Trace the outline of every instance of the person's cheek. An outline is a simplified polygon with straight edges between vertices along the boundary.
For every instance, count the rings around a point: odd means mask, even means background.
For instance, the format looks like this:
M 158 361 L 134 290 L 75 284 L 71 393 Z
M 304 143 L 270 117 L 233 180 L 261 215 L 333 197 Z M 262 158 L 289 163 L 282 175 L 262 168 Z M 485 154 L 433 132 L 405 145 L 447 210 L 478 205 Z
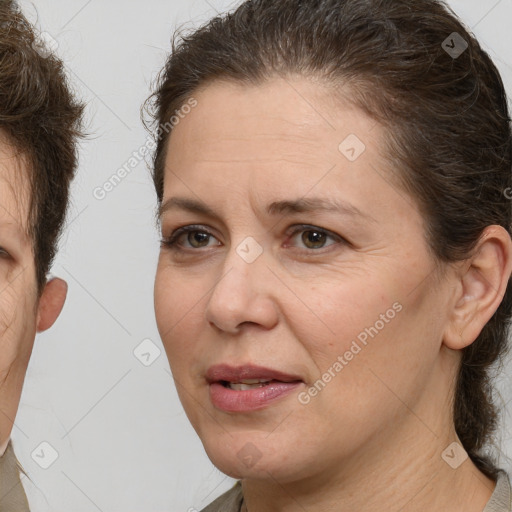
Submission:
M 158 271 L 155 286 L 155 310 L 158 329 L 175 379 L 180 384 L 188 386 L 190 364 L 194 359 L 194 355 L 197 350 L 197 330 L 201 321 L 200 312 L 201 302 L 193 286 L 187 285 L 186 280 L 175 272 L 164 271 Z
M 35 334 L 35 297 L 25 292 L 28 288 L 24 284 L 24 280 L 20 279 L 16 287 L 11 285 L 5 288 L 0 295 L 0 413 L 0 443 L 4 443 L 8 440 L 12 427 L 12 420 L 16 415 L 25 375 L 33 346 Z
M 20 322 L 22 315 L 22 311 L 23 305 L 19 299 L 19 294 L 10 286 L 6 286 L 0 295 L 0 374 L 7 373 L 13 364 L 20 356 L 23 351 L 23 346 L 27 344 L 23 342 L 25 337 L 24 332 L 28 327 L 30 323 L 28 315 L 26 319 L 27 326 Z
M 177 323 L 180 304 L 176 299 L 176 295 L 181 292 L 178 284 L 174 281 L 171 273 L 167 269 L 159 267 L 156 276 L 154 289 L 155 305 L 155 313 L 158 329 L 163 342 L 165 343 L 169 336 L 172 332 L 173 326 Z

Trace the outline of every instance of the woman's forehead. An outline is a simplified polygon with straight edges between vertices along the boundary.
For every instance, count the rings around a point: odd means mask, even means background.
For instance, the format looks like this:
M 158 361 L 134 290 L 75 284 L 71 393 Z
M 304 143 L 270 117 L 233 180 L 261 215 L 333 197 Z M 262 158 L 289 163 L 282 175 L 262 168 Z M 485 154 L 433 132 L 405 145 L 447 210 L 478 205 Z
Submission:
M 348 123 L 360 122 L 364 119 L 370 129 L 375 123 L 351 102 L 347 98 L 351 97 L 348 88 L 335 87 L 319 82 L 315 82 L 305 77 L 295 76 L 291 78 L 275 77 L 257 84 L 243 84 L 232 81 L 214 81 L 200 88 L 193 94 L 198 105 L 181 121 L 173 132 L 187 124 L 187 119 L 192 118 L 196 121 L 194 126 L 196 133 L 211 129 L 211 123 L 215 123 L 215 133 L 220 137 L 224 132 L 237 128 L 241 133 L 257 128 L 262 128 L 267 124 L 276 132 L 280 132 L 284 135 L 294 132 L 305 137 L 311 136 L 310 129 L 322 128 L 334 131 Z M 338 105 L 342 107 L 343 117 L 336 108 Z M 364 123 L 361 128 L 367 128 Z
M 219 194 L 225 197 L 247 191 L 267 202 L 292 199 L 307 195 L 341 195 L 351 198 L 355 206 L 372 201 L 378 205 L 386 202 L 386 192 L 383 187 L 395 186 L 390 179 L 383 179 L 387 165 L 381 153 L 383 129 L 371 118 L 351 105 L 340 104 L 336 112 L 327 110 L 323 98 L 326 93 L 325 89 L 307 81 L 290 84 L 284 80 L 277 80 L 260 85 L 250 86 L 219 82 L 203 89 L 195 96 L 199 105 L 174 128 L 170 138 L 165 166 L 164 201 L 173 195 L 187 193 L 212 198 Z M 396 202 L 396 189 L 387 200 Z
M 296 83 L 277 79 L 260 85 L 242 85 L 220 82 L 203 89 L 196 95 L 198 105 L 175 127 L 169 139 L 166 166 L 175 169 L 196 167 L 205 172 L 213 166 L 221 165 L 238 169 L 249 165 L 286 167 L 290 165 L 296 168 L 317 167 L 324 172 L 334 166 L 341 164 L 346 167 L 355 167 L 354 161 L 366 152 L 366 156 L 379 151 L 382 132 L 374 121 L 363 112 L 349 104 L 340 104 L 336 110 L 327 107 L 325 88 L 304 80 Z M 281 173 L 282 180 L 287 178 Z

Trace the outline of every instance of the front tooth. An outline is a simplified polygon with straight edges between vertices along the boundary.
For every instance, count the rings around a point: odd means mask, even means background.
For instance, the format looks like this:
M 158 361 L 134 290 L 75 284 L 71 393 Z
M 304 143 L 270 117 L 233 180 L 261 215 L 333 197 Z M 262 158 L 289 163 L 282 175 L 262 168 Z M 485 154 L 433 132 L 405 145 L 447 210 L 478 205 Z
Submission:
M 233 382 L 229 383 L 229 387 L 233 390 L 243 391 L 244 390 L 250 390 L 256 388 L 262 387 L 270 381 L 268 380 L 259 380 L 256 379 L 252 380 L 247 380 L 240 382 L 235 383 Z
M 253 385 L 249 385 L 240 383 L 230 383 L 229 385 L 230 389 L 239 391 L 251 389 L 253 388 Z

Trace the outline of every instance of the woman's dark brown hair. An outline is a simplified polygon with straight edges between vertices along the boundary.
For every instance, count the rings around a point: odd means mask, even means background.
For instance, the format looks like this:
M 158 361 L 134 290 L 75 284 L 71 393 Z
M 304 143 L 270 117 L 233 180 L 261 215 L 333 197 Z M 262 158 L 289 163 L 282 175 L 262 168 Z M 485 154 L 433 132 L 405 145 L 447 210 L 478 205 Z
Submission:
M 83 105 L 76 101 L 70 89 L 61 60 L 51 53 L 20 11 L 16 3 L 10 0 L 0 0 L 0 130 L 28 162 L 29 170 L 27 180 L 30 185 L 29 233 L 33 241 L 38 292 L 42 292 L 48 271 L 55 255 L 58 238 L 62 228 L 68 203 L 69 187 L 77 166 L 77 139 L 81 134 Z
M 511 186 L 512 164 L 511 126 L 504 87 L 498 71 L 488 55 L 444 3 L 434 0 L 248 0 L 232 13 L 214 18 L 204 26 L 188 35 L 173 38 L 172 51 L 158 80 L 156 90 L 147 103 L 149 113 L 155 124 L 163 125 L 199 87 L 219 79 L 257 85 L 276 76 L 285 77 L 298 74 L 323 80 L 335 89 L 347 91 L 351 101 L 386 127 L 386 153 L 404 189 L 414 197 L 424 216 L 428 243 L 438 261 L 448 263 L 464 260 L 471 254 L 487 225 L 499 225 L 512 232 Z M 496 461 L 484 449 L 496 430 L 498 415 L 493 399 L 490 371 L 494 363 L 501 361 L 506 351 L 512 311 L 512 286 L 510 280 L 503 301 L 474 343 L 464 349 L 455 391 L 454 416 L 456 432 L 472 460 L 483 473 L 495 479 L 497 475 Z M 159 203 L 162 199 L 167 137 L 158 138 L 153 164 L 153 177 Z

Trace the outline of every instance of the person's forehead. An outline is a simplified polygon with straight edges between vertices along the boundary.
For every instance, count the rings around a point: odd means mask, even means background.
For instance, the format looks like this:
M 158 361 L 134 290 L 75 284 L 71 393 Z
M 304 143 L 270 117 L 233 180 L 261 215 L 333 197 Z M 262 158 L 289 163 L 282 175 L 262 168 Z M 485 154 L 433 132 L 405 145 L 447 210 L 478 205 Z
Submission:
M 273 162 L 278 154 L 284 159 L 295 159 L 297 164 L 319 165 L 324 161 L 334 163 L 341 157 L 340 146 L 349 134 L 354 134 L 368 146 L 381 146 L 383 133 L 372 119 L 342 95 L 322 83 L 315 83 L 303 77 L 289 79 L 276 78 L 260 84 L 242 84 L 220 81 L 211 83 L 193 93 L 198 104 L 173 130 L 168 143 L 167 164 L 173 167 L 180 165 L 188 167 L 197 162 L 217 162 L 221 159 L 227 162 L 268 161 L 271 154 Z
M 21 153 L 16 148 L 13 144 L 8 141 L 4 135 L 0 135 L 0 227 L 5 230 L 9 230 L 13 235 L 17 234 L 21 239 L 28 240 L 28 214 L 30 193 L 27 158 Z
M 332 123 L 332 109 L 340 106 L 345 112 L 354 111 L 359 118 L 363 113 L 349 100 L 351 91 L 349 86 L 333 86 L 324 81 L 312 79 L 299 75 L 291 77 L 272 77 L 260 83 L 242 83 L 226 80 L 216 80 L 203 85 L 196 89 L 193 95 L 198 104 L 178 125 L 182 124 L 188 117 L 214 119 L 217 129 L 229 124 L 230 119 L 235 118 L 239 124 L 241 117 L 248 117 L 247 125 L 251 126 L 261 116 L 266 124 L 271 120 L 277 125 L 281 124 L 285 133 L 291 128 L 311 125 L 332 130 L 336 128 Z

